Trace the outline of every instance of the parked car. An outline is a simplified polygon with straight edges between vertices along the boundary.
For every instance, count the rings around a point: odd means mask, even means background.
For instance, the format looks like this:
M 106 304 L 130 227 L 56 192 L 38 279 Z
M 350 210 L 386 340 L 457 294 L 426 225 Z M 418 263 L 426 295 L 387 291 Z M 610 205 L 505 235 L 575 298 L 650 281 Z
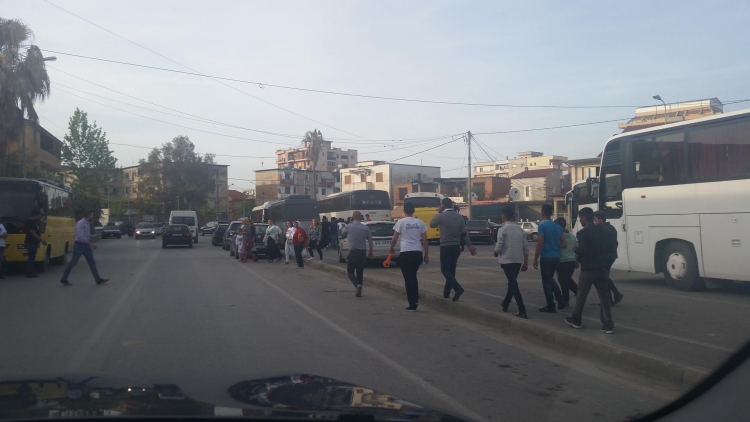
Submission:
M 219 224 L 228 224 L 228 222 L 224 221 L 210 221 L 204 226 L 199 229 L 201 237 L 202 236 L 206 234 L 213 234 L 214 230 L 218 227 Z
M 386 260 L 390 252 L 391 241 L 394 231 L 395 223 L 390 221 L 373 221 L 363 223 L 371 229 L 374 244 L 373 255 L 369 260 Z M 347 239 L 344 237 L 339 244 L 338 250 L 339 258 L 339 262 L 344 263 L 349 252 Z M 400 243 L 394 246 L 395 251 L 392 260 L 393 264 L 397 262 L 400 251 Z
M 486 243 L 490 245 L 494 243 L 496 237 L 493 237 L 493 231 L 488 221 L 484 220 L 467 220 L 466 223 L 466 227 L 467 233 L 472 242 L 481 242 Z
M 176 245 L 186 246 L 189 248 L 193 248 L 193 236 L 189 226 L 182 224 L 172 224 L 165 226 L 162 236 L 162 248 L 166 249 L 169 246 L 178 246 Z
M 227 229 L 228 225 L 229 224 L 219 224 L 215 229 L 212 234 L 212 241 L 211 239 L 212 246 L 219 246 L 223 241 L 223 237 Z
M 122 234 L 120 226 L 113 222 L 111 222 L 104 226 L 101 232 L 101 239 L 110 238 L 121 238 Z
M 146 238 L 150 238 L 155 239 L 156 235 L 155 234 L 155 229 L 153 224 L 148 222 L 141 222 L 136 225 L 135 239 Z
M 98 221 L 94 223 L 94 229 L 96 234 L 101 234 L 101 233 L 103 229 L 103 225 L 99 222 Z
M 254 225 L 256 229 L 256 233 L 254 242 L 256 246 L 256 252 L 255 252 L 257 256 L 267 256 L 267 249 L 266 244 L 262 242 L 264 235 L 269 224 L 259 223 Z M 236 239 L 236 234 L 232 236 L 232 240 L 230 243 L 230 256 L 234 256 L 238 260 L 238 256 L 236 252 L 236 242 L 233 240 Z
M 504 225 L 489 221 L 491 222 L 489 222 L 492 232 L 492 236 L 494 240 L 495 243 L 497 239 L 497 234 L 499 230 L 499 229 Z
M 233 241 L 234 243 L 234 236 L 236 229 L 242 225 L 241 221 L 237 220 L 230 222 L 224 235 L 222 244 L 224 250 L 230 250 L 230 246 Z
M 522 228 L 526 232 L 527 238 L 533 241 L 538 241 L 538 227 L 537 223 L 533 222 L 519 222 Z

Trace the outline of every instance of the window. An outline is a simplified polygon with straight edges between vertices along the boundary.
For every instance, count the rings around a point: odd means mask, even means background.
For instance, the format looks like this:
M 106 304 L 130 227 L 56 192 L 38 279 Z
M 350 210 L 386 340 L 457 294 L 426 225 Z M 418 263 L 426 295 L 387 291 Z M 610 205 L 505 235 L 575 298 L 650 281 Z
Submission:
M 750 121 L 746 120 L 739 122 L 734 122 L 727 124 L 691 129 L 689 133 L 688 154 L 690 169 L 690 178 L 694 181 L 699 181 L 724 178 L 750 177 Z
M 284 193 L 286 194 L 290 194 L 290 187 L 288 186 L 287 185 L 284 189 Z
M 530 196 L 530 187 L 531 186 L 527 185 L 525 187 L 525 196 L 528 197 Z
M 304 189 L 304 194 L 309 195 L 310 193 L 310 188 L 306 187 Z
M 346 175 L 345 178 L 345 184 L 350 184 L 352 183 L 352 179 L 351 175 Z
M 408 193 L 408 188 L 398 188 L 398 199 L 400 200 L 404 200 L 405 197 Z
M 334 161 L 328 161 L 327 165 L 329 166 L 327 167 L 334 167 L 336 166 L 336 162 Z
M 305 175 L 304 181 L 305 179 L 305 181 L 309 181 L 309 176 L 306 172 Z
M 366 176 L 365 174 L 361 174 L 360 177 L 360 182 L 365 182 L 367 181 Z
M 341 159 L 348 159 L 348 156 L 346 155 L 341 155 Z
M 383 182 L 383 174 L 381 171 L 380 173 L 376 173 L 376 182 Z
M 370 228 L 373 237 L 392 237 L 394 232 L 393 228 L 394 228 L 395 224 L 389 223 L 378 223 L 376 224 L 369 224 L 367 228 Z
M 324 196 L 328 193 L 326 193 L 326 190 L 327 189 L 323 188 L 321 190 L 321 195 L 325 195 Z
M 293 193 L 296 194 L 297 192 L 297 187 L 295 187 L 297 186 L 293 187 Z
M 632 149 L 635 177 L 634 186 L 649 186 L 679 183 L 685 179 L 685 158 L 684 133 L 678 133 L 668 134 L 632 142 Z
M 189 226 L 195 226 L 195 218 L 191 216 L 176 216 L 171 218 L 171 224 L 183 224 Z
M 622 206 L 622 193 L 623 189 L 622 180 L 622 173 L 619 167 L 606 168 L 602 170 L 602 177 L 600 177 L 600 184 L 599 188 L 603 195 L 601 199 L 603 203 L 602 209 L 609 218 L 621 218 L 623 213 Z

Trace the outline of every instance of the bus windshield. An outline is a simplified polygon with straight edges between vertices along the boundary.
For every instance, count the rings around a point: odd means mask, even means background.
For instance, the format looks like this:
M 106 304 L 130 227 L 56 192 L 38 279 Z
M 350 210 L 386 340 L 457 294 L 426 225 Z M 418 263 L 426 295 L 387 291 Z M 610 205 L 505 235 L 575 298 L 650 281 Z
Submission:
M 35 195 L 30 192 L 26 192 L 8 191 L 0 190 L 0 218 L 27 218 L 34 206 Z
M 404 199 L 404 204 L 409 203 L 414 204 L 415 208 L 439 208 L 441 200 L 437 197 L 410 197 Z

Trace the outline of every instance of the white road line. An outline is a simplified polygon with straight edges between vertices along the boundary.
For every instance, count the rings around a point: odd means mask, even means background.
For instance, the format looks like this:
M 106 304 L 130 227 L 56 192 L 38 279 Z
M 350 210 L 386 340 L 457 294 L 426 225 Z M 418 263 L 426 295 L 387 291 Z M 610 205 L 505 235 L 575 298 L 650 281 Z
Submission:
M 272 283 L 252 269 L 245 266 L 241 266 L 267 285 L 278 292 L 332 329 L 387 365 L 396 372 L 405 377 L 422 389 L 426 391 L 465 417 L 477 421 L 484 421 L 485 419 L 420 377 L 354 335 L 328 318 L 294 297 L 283 289 Z

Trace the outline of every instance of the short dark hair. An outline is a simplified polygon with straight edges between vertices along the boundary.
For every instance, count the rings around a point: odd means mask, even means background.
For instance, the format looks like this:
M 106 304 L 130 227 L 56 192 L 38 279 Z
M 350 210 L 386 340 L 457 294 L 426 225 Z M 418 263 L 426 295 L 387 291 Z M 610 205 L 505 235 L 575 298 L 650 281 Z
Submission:
M 507 219 L 512 220 L 514 217 L 514 209 L 511 207 L 504 207 L 501 212 L 503 216 L 505 216 Z
M 94 214 L 93 210 L 88 210 L 83 213 L 84 218 L 85 217 L 86 217 L 90 215 Z
M 415 210 L 415 206 L 413 203 L 409 202 L 404 204 L 404 213 L 407 214 L 414 214 Z
M 606 216 L 605 212 L 601 210 L 595 211 L 593 215 L 594 217 L 606 222 L 607 219 Z
M 559 226 L 565 230 L 567 225 L 567 222 L 565 218 L 561 217 L 558 218 L 553 221 L 559 225 Z
M 41 214 L 39 210 L 37 209 L 33 209 L 30 214 L 31 217 L 36 216 Z
M 549 204 L 546 203 L 541 206 L 541 213 L 545 216 L 551 216 L 553 212 L 553 206 L 550 204 Z
M 586 221 L 589 222 L 593 222 L 594 212 L 590 207 L 585 207 L 583 208 L 578 211 L 579 216 L 583 216 Z
M 444 197 L 441 202 L 443 207 L 448 208 L 452 208 L 453 206 L 453 201 L 448 197 Z

